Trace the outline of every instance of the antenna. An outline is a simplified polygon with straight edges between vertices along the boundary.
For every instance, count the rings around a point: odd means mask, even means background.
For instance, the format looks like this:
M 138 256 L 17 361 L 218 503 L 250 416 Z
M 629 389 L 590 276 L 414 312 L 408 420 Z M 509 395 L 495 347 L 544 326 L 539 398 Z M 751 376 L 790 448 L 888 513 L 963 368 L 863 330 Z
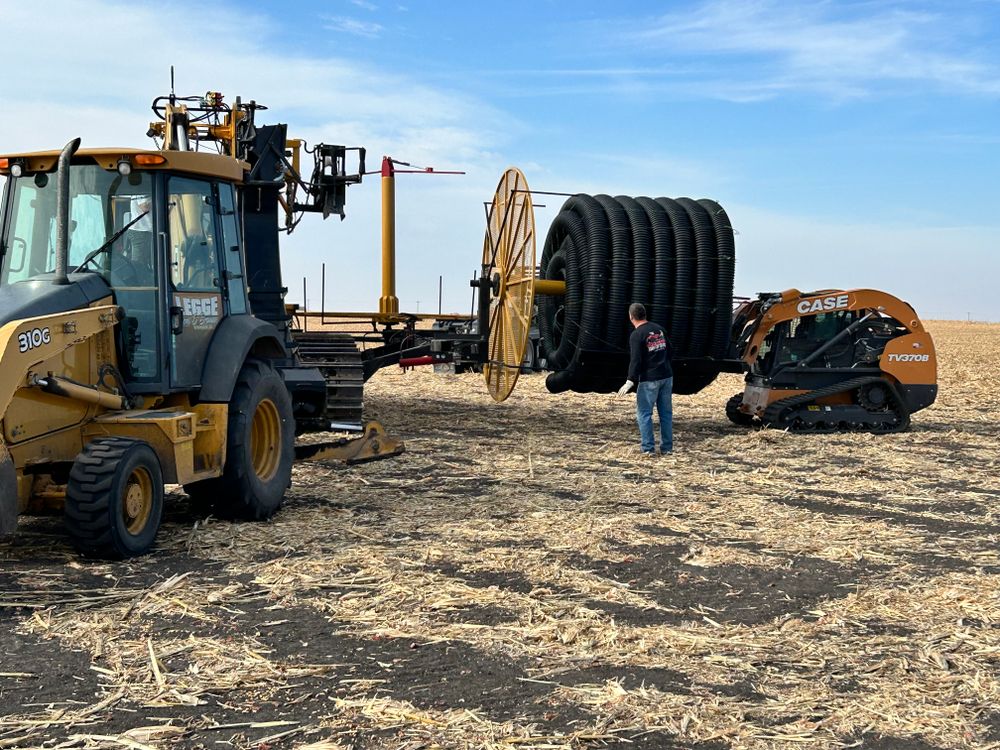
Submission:
M 170 74 L 171 90 L 170 99 L 172 105 L 175 100 L 175 80 L 174 67 L 172 64 L 170 67 Z

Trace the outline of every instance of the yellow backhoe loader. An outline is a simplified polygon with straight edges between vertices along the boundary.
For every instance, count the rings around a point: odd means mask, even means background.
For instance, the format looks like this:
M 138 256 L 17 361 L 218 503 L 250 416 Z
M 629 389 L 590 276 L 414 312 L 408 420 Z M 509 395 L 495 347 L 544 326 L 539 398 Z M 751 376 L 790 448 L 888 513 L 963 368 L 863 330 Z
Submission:
M 298 175 L 299 142 L 287 139 L 284 125 L 260 126 L 254 123 L 255 102 L 224 105 L 221 95 L 209 94 L 190 105 L 172 96 L 154 101 L 159 117 L 149 132 L 163 139 L 162 149 L 81 149 L 78 138 L 61 150 L 0 156 L 0 174 L 5 175 L 0 234 L 0 533 L 13 533 L 19 513 L 62 507 L 71 541 L 87 555 L 117 558 L 142 554 L 152 546 L 161 518 L 165 484 L 178 484 L 221 516 L 266 519 L 280 507 L 290 482 L 296 430 L 330 429 L 330 385 L 317 367 L 303 364 L 290 330 L 281 280 L 278 237 L 306 211 L 343 214 L 346 187 L 362 179 L 365 152 L 358 150 L 359 170 L 349 175 L 345 167 L 349 148 L 319 144 L 312 149 L 316 166 L 308 183 Z M 360 439 L 303 447 L 302 457 L 357 460 L 395 454 L 403 448 L 372 423 Z M 216 154 L 195 149 L 206 142 L 216 145 Z M 360 422 L 360 388 L 353 415 Z

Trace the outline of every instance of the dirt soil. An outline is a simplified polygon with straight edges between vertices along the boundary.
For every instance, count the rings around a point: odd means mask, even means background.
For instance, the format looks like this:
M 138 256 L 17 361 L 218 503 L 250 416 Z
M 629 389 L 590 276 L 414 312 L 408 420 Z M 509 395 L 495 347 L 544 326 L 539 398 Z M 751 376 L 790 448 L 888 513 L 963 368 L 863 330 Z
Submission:
M 932 323 L 941 361 L 941 391 L 936 406 L 914 416 L 912 430 L 902 435 L 801 435 L 739 429 L 726 421 L 723 406 L 741 382 L 727 375 L 698 396 L 675 398 L 675 455 L 651 458 L 640 456 L 630 397 L 545 393 L 543 376 L 525 376 L 508 403 L 492 404 L 478 375 L 382 372 L 368 384 L 365 411 L 407 442 L 405 456 L 353 468 L 331 463 L 299 464 L 283 510 L 268 524 L 233 523 L 205 517 L 178 488 L 170 488 L 165 522 L 152 555 L 123 563 L 83 560 L 71 552 L 58 517 L 23 518 L 19 537 L 0 546 L 0 748 L 307 747 L 312 750 L 469 748 L 590 749 L 862 748 L 866 750 L 935 750 L 1000 747 L 1000 449 L 1000 376 L 982 364 L 1000 357 L 1000 325 Z

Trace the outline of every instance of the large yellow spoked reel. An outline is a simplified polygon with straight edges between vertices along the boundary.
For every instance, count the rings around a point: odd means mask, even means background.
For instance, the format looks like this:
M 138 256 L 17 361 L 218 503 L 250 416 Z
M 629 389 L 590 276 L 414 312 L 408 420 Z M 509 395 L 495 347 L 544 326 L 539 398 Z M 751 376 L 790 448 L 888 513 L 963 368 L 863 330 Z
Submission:
M 497 402 L 503 401 L 510 395 L 517 381 L 529 338 L 533 312 L 536 253 L 534 211 L 524 175 L 519 169 L 512 167 L 506 170 L 499 183 L 489 210 L 483 250 L 483 270 L 490 275 L 493 283 L 490 308 L 488 357 L 484 370 L 488 391 Z
M 483 271 L 491 280 L 488 358 L 483 368 L 488 390 L 497 402 L 504 401 L 514 389 L 524 360 L 534 313 L 535 293 L 559 296 L 565 294 L 565 281 L 536 279 L 536 241 L 533 205 L 524 175 L 519 169 L 512 167 L 507 169 L 499 183 L 489 210 L 483 252 Z

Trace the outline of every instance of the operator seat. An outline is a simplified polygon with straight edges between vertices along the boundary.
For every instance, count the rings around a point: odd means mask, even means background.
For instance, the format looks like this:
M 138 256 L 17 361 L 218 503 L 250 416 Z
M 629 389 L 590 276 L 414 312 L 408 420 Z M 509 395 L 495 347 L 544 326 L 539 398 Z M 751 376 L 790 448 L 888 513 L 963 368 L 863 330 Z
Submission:
M 215 289 L 217 272 L 212 251 L 205 236 L 199 235 L 185 239 L 183 256 L 184 260 L 184 288 L 191 291 L 199 290 L 208 291 Z

